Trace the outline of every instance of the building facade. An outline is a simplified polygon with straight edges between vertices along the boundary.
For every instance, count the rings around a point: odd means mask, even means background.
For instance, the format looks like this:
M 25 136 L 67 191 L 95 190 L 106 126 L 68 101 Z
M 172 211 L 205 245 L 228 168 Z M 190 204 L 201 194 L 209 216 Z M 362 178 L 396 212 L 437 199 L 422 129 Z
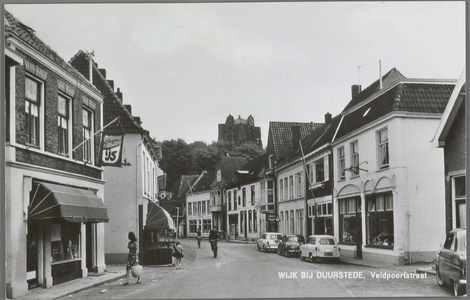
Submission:
M 211 185 L 214 178 L 214 172 L 209 172 L 203 171 L 188 191 L 186 195 L 186 204 L 187 226 L 188 237 L 197 237 L 197 230 L 200 229 L 203 237 L 208 237 L 213 224 L 212 219 L 212 215 L 210 211 Z
M 432 143 L 434 147 L 444 148 L 445 182 L 445 210 L 446 232 L 456 228 L 466 228 L 466 131 L 465 120 L 466 96 L 465 89 L 466 77 L 465 70 L 461 75 L 451 96 L 443 115 L 442 119 Z
M 7 243 L 5 256 L 6 298 L 15 298 L 28 293 L 31 288 L 47 288 L 73 279 L 87 277 L 90 272 L 102 272 L 106 269 L 104 253 L 104 223 L 109 220 L 105 203 L 103 169 L 98 166 L 99 135 L 94 136 L 102 127 L 103 96 L 91 83 L 39 39 L 31 28 L 22 23 L 5 10 L 5 116 L 6 132 L 5 237 Z
M 335 170 L 334 175 L 333 209 L 337 214 L 334 220 L 334 233 L 341 245 L 341 255 L 392 263 L 410 263 L 418 261 L 432 261 L 445 233 L 444 210 L 443 154 L 441 149 L 431 148 L 429 143 L 435 132 L 456 81 L 407 79 L 394 68 L 363 91 L 355 95 L 342 113 L 341 119 L 332 142 L 333 161 Z
M 126 263 L 128 255 L 128 240 L 127 233 L 133 230 L 139 242 L 139 255 L 143 261 L 144 252 L 145 236 L 143 232 L 146 222 L 148 202 L 158 202 L 158 177 L 164 173 L 158 166 L 158 161 L 161 157 L 160 149 L 155 147 L 155 141 L 149 137 L 149 133 L 141 125 L 140 118 L 132 115 L 132 106 L 123 104 L 123 95 L 119 88 L 114 91 L 114 81 L 106 79 L 106 69 L 99 69 L 93 58 L 80 50 L 70 61 L 71 65 L 75 67 L 82 75 L 92 81 L 104 97 L 103 117 L 106 128 L 104 133 L 123 135 L 123 142 L 121 167 L 104 166 L 105 188 L 105 199 L 110 204 L 108 210 L 110 221 L 105 227 L 105 240 L 106 262 L 111 264 Z

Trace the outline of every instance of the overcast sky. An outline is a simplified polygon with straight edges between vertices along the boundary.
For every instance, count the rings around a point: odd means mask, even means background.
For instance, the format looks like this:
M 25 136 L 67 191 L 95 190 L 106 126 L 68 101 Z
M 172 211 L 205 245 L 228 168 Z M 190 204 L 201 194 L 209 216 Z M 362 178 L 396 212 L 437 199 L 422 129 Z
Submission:
M 266 146 L 269 121 L 308 122 L 324 122 L 324 114 L 329 112 L 334 116 L 340 113 L 351 98 L 351 85 L 360 83 L 364 88 L 379 78 L 379 59 L 383 74 L 396 67 L 407 78 L 457 79 L 465 66 L 465 2 L 306 2 L 262 3 L 97 4 L 67 4 L 5 5 L 6 9 L 22 22 L 35 30 L 38 37 L 67 61 L 80 50 L 94 51 L 96 63 L 107 71 L 107 75 L 123 93 L 124 103 L 132 105 L 133 115 L 141 117 L 143 127 L 159 141 L 182 138 L 188 142 L 199 141 L 212 142 L 218 139 L 218 123 L 224 123 L 228 114 L 245 119 L 251 114 L 261 128 L 263 145 Z

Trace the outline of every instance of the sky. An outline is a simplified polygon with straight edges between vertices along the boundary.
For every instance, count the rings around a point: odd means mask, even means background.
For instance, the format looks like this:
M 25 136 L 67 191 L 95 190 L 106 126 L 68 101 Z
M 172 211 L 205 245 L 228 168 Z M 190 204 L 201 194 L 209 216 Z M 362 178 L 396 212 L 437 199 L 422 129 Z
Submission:
M 224 123 L 229 114 L 246 119 L 250 114 L 255 118 L 255 126 L 261 127 L 262 141 L 266 147 L 269 121 L 323 123 L 327 111 L 334 116 L 340 113 L 351 98 L 351 85 L 361 84 L 363 89 L 394 67 L 409 78 L 457 79 L 465 67 L 465 1 L 395 2 L 286 2 L 198 3 L 50 4 L 18 4 L 4 5 L 6 9 L 22 22 L 36 31 L 36 35 L 68 62 L 79 51 L 94 51 L 94 61 L 107 71 L 107 79 L 114 80 L 115 89 L 120 88 L 125 104 L 132 104 L 132 114 L 141 118 L 143 127 L 158 141 L 182 138 L 188 143 L 199 141 L 210 143 L 218 139 L 218 124 Z

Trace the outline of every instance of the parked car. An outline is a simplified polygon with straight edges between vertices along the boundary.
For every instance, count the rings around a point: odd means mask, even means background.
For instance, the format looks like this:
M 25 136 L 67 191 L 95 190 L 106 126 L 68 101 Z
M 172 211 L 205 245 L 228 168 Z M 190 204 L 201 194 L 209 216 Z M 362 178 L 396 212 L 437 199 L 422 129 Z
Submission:
M 283 255 L 287 257 L 292 254 L 298 255 L 300 252 L 300 245 L 305 243 L 305 238 L 301 235 L 290 234 L 288 235 L 284 235 L 281 241 L 278 246 L 278 253 L 279 255 Z
M 445 242 L 443 246 L 441 244 L 441 249 L 437 252 L 436 269 L 436 276 L 437 282 L 440 286 L 447 285 L 445 284 L 453 286 L 454 295 L 457 296 L 462 295 L 466 293 L 466 260 L 467 256 L 466 241 L 466 229 L 454 229 L 447 234 Z
M 268 233 L 263 233 L 261 237 L 257 240 L 257 245 L 258 251 L 259 251 L 263 250 L 264 252 L 273 251 L 277 251 L 279 242 L 282 240 L 282 235 L 281 233 L 271 232 L 266 232 Z
M 306 243 L 300 246 L 300 259 L 304 260 L 307 258 L 312 262 L 319 259 L 326 260 L 330 260 L 334 261 L 339 262 L 341 257 L 340 250 L 335 237 L 330 235 L 312 235 L 307 238 Z

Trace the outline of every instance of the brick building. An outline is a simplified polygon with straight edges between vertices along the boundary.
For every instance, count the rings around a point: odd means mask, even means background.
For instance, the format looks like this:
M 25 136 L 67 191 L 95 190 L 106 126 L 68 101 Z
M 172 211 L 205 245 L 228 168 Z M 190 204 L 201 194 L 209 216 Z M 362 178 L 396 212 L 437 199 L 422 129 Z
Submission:
M 5 191 L 6 211 L 5 215 L 6 259 L 5 269 L 7 298 L 14 298 L 28 293 L 29 289 L 37 287 L 47 288 L 72 279 L 86 277 L 91 272 L 101 272 L 105 271 L 104 248 L 104 222 L 108 221 L 107 209 L 104 204 L 104 189 L 103 170 L 97 166 L 99 135 L 94 136 L 103 126 L 102 114 L 103 96 L 91 83 L 40 40 L 32 29 L 5 10 L 5 115 L 6 125 L 5 172 L 6 178 Z

